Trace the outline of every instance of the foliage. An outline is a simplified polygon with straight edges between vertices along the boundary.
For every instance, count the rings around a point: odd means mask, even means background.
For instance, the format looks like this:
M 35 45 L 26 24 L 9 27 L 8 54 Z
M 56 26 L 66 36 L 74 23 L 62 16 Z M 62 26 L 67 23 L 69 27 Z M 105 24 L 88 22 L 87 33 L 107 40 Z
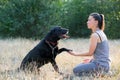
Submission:
M 63 14 L 64 17 L 62 17 L 62 24 L 65 26 L 69 27 L 71 35 L 74 36 L 79 37 L 83 37 L 87 36 L 88 37 L 90 32 L 87 28 L 86 21 L 87 23 L 87 19 L 90 13 L 97 12 L 101 14 L 104 14 L 105 16 L 106 29 L 105 30 L 106 33 L 109 38 L 113 39 L 118 38 L 116 39 L 120 38 L 120 33 L 118 33 L 118 28 L 120 24 L 120 0 L 71 0 L 68 2 L 67 3 L 64 8 L 65 10 Z M 95 4 L 97 5 L 94 5 Z
M 0 31 L 1 29 L 0 33 L 5 36 L 22 37 L 30 38 L 31 37 L 36 37 L 44 35 L 48 29 L 47 25 L 48 26 L 53 22 L 50 22 L 51 17 L 52 19 L 52 15 L 53 11 L 50 9 L 51 1 L 46 2 L 43 0 L 20 0 L 22 1 L 16 0 L 10 0 L 10 1 L 5 4 L 5 5 L 1 7 L 0 16 L 0 25 L 1 23 Z
M 70 36 L 75 37 L 88 37 L 90 34 L 90 30 L 87 29 L 87 24 L 86 26 L 87 19 L 90 13 L 95 12 L 101 13 L 105 15 L 106 27 L 105 31 L 109 38 L 113 39 L 120 38 L 120 33 L 118 33 L 120 22 L 120 0 L 48 0 L 50 1 L 42 0 L 1 0 L 0 3 L 0 36 L 9 37 L 16 37 L 35 38 L 40 38 L 44 36 L 48 31 L 50 28 L 56 25 L 60 25 L 60 26 L 68 28 L 70 33 Z

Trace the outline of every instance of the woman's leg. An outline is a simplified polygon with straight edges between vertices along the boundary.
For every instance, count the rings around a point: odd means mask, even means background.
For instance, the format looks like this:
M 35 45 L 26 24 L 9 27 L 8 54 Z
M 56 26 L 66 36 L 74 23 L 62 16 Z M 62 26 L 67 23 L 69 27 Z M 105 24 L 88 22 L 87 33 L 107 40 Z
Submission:
M 92 72 L 94 75 L 94 71 L 96 71 L 98 67 L 97 66 L 96 64 L 92 63 L 87 63 L 85 64 L 84 63 L 77 65 L 73 70 L 74 74 L 78 76 L 90 75 Z

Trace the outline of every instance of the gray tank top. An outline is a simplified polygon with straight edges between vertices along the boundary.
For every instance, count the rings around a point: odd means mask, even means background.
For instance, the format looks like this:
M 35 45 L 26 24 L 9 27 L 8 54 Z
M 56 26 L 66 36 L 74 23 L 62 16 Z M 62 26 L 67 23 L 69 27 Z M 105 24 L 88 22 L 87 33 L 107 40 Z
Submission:
M 98 35 L 101 41 L 99 44 L 98 42 L 94 53 L 92 62 L 98 63 L 100 65 L 105 66 L 109 66 L 110 59 L 109 58 L 109 50 L 108 41 L 106 40 L 102 41 L 101 36 L 100 37 L 99 32 L 96 31 L 96 32 Z

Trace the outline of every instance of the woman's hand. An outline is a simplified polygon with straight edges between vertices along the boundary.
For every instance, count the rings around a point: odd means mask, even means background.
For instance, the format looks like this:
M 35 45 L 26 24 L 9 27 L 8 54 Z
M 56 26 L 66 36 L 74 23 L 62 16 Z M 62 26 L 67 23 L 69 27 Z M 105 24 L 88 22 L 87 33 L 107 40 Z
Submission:
M 71 51 L 67 52 L 72 55 L 76 56 L 75 53 L 76 52 Z
M 93 59 L 86 59 L 82 61 L 84 62 L 82 63 L 88 63 Z

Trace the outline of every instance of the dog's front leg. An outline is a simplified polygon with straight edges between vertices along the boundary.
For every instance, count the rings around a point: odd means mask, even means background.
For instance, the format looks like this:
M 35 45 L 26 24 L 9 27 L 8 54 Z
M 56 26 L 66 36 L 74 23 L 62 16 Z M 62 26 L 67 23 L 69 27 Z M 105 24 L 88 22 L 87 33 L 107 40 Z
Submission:
M 54 64 L 51 65 L 53 66 L 55 71 L 59 73 L 61 75 L 63 75 L 63 73 L 59 71 L 59 69 L 57 65 L 57 64 L 52 65 Z
M 64 51 L 68 51 L 66 52 L 73 51 L 70 49 L 62 48 L 58 50 L 58 54 Z
M 59 69 L 55 61 L 56 60 L 51 60 L 51 63 L 53 67 L 56 72 L 59 72 Z
M 59 73 L 59 69 L 57 65 L 53 65 L 55 71 Z

